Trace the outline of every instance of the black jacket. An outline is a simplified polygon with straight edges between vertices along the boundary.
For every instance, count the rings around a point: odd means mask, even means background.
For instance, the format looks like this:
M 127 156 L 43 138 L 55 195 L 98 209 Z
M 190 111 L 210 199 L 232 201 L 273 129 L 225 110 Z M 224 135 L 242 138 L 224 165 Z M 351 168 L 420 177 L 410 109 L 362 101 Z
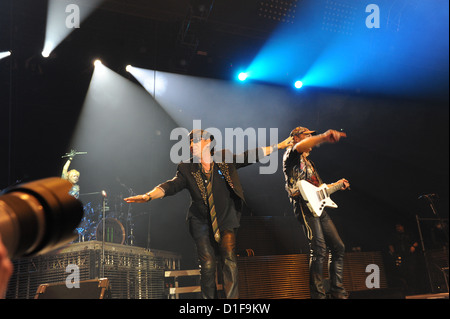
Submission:
M 194 163 L 192 157 L 189 161 L 180 163 L 177 168 L 175 177 L 157 186 L 165 191 L 164 197 L 171 196 L 187 188 L 191 197 L 191 204 L 187 215 L 187 219 L 192 216 L 205 216 L 209 214 L 206 188 L 202 180 L 201 169 L 199 163 Z M 220 170 L 228 185 L 241 202 L 236 208 L 241 211 L 245 203 L 244 192 L 238 174 L 237 169 L 247 166 L 258 161 L 263 157 L 261 148 L 248 151 L 238 155 L 233 154 L 227 150 L 223 150 L 214 154 L 214 162 Z

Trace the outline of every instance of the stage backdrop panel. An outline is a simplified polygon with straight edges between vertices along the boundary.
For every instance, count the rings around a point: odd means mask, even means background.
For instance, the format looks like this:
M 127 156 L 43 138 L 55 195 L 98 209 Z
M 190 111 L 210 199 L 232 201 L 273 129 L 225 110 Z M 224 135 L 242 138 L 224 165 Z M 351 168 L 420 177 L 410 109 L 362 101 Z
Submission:
M 240 293 L 240 298 L 249 299 L 281 299 L 285 298 L 292 299 L 306 299 L 310 298 L 309 285 L 309 260 L 307 254 L 293 254 L 289 255 L 255 256 L 243 257 L 238 258 Z M 348 292 L 376 290 L 387 288 L 387 284 L 382 256 L 382 252 L 350 252 L 345 254 L 344 261 L 344 286 Z M 379 269 L 379 288 L 369 288 L 366 284 L 366 279 L 372 272 L 366 272 L 366 266 L 376 264 Z M 327 266 L 327 261 L 324 264 L 324 274 L 325 278 L 329 278 Z

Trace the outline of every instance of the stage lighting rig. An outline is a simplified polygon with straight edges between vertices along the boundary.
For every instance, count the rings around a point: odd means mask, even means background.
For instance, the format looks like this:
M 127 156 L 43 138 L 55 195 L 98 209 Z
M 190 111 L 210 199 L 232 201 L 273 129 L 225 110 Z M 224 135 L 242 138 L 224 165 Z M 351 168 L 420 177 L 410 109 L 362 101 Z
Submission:
M 266 19 L 280 22 L 293 24 L 294 23 L 298 0 L 267 0 L 259 2 L 258 15 L 259 16 Z

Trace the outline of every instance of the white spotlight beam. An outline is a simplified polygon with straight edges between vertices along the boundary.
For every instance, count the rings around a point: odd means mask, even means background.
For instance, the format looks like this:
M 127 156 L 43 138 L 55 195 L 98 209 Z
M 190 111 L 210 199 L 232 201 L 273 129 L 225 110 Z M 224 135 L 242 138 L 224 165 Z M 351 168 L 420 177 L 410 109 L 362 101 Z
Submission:
M 157 94 L 162 94 L 165 92 L 167 84 L 167 80 L 165 77 L 163 72 L 158 72 L 154 70 L 145 69 L 132 66 L 131 65 L 126 66 L 126 71 L 132 74 L 145 89 L 148 92 L 156 99 Z
M 80 23 L 84 21 L 99 5 L 104 0 L 49 0 L 48 5 L 47 18 L 46 33 L 44 45 L 42 53 L 43 57 L 48 57 L 55 48 L 72 32 L 76 29 L 81 28 Z
M 7 51 L 3 52 L 0 52 L 0 60 L 9 56 L 12 54 L 11 51 Z

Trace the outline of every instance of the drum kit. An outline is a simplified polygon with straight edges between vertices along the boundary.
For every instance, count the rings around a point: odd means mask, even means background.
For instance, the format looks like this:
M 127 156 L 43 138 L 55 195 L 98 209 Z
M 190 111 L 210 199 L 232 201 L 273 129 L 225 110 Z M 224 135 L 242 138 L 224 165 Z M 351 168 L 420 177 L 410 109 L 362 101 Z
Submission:
M 106 191 L 92 193 L 80 194 L 82 196 L 101 194 L 103 198 L 102 203 L 95 203 L 95 201 L 88 202 L 83 205 L 84 215 L 77 229 L 78 235 L 76 242 L 82 242 L 96 240 L 119 244 L 134 245 L 134 225 L 131 214 L 131 205 L 127 205 L 123 200 L 122 196 L 114 196 L 110 198 L 106 198 Z M 103 215 L 106 218 L 103 220 Z
M 134 245 L 134 226 L 131 214 L 131 205 L 125 205 L 122 195 L 116 196 L 108 197 L 106 191 L 102 190 L 101 192 L 96 192 L 80 194 L 80 199 L 83 204 L 84 215 L 76 231 L 78 232 L 78 239 L 73 242 L 81 242 L 94 240 L 119 244 Z M 73 149 L 61 157 L 72 159 L 75 155 L 87 154 L 87 152 L 79 152 Z M 136 195 L 133 190 L 121 182 L 119 178 L 115 178 L 117 182 L 128 191 L 130 196 Z M 95 204 L 99 200 L 89 201 L 83 199 L 87 198 L 99 198 L 100 193 L 102 198 L 101 203 Z

